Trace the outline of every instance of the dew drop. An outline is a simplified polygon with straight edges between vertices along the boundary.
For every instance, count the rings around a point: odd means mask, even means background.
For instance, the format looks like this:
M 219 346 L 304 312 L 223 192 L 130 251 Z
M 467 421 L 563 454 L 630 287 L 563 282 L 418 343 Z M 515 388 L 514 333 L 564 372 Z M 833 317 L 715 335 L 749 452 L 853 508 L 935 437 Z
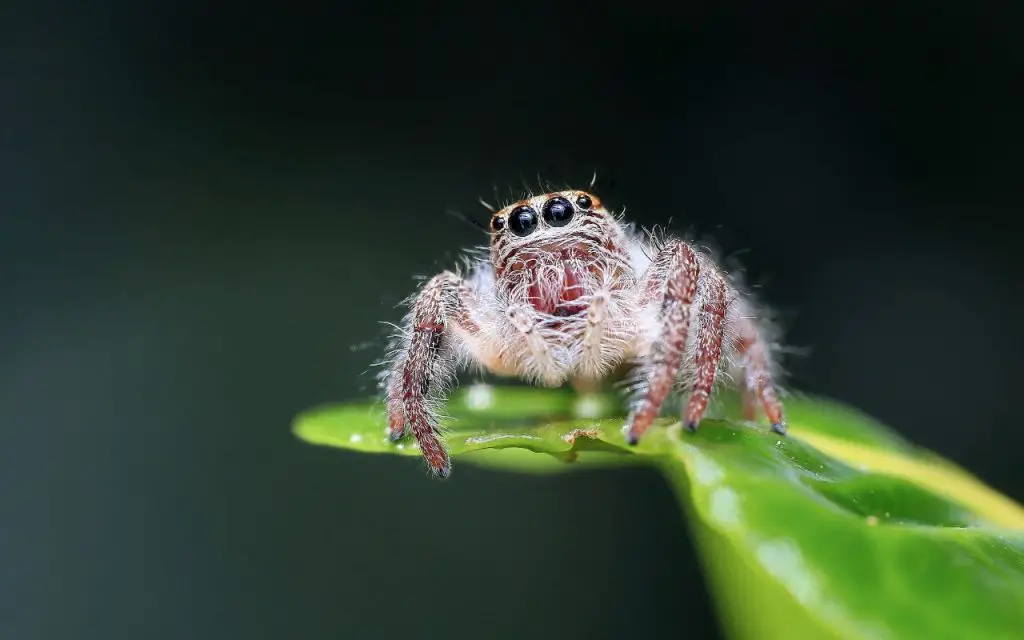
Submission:
M 468 387 L 466 398 L 466 404 L 470 409 L 478 411 L 485 410 L 493 406 L 494 402 L 494 394 L 493 389 L 490 384 L 478 383 Z

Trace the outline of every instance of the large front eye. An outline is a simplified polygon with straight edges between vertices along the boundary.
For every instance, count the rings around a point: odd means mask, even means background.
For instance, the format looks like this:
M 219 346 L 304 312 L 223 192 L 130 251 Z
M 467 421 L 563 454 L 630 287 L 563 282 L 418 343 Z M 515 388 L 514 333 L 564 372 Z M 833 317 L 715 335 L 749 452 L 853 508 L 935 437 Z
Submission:
M 543 208 L 543 215 L 545 220 L 549 225 L 557 227 L 564 226 L 570 222 L 574 214 L 574 209 L 571 203 L 563 197 L 554 197 L 547 201 Z
M 535 211 L 529 206 L 523 205 L 512 211 L 508 218 L 508 226 L 517 236 L 527 236 L 535 230 L 538 224 L 538 217 Z

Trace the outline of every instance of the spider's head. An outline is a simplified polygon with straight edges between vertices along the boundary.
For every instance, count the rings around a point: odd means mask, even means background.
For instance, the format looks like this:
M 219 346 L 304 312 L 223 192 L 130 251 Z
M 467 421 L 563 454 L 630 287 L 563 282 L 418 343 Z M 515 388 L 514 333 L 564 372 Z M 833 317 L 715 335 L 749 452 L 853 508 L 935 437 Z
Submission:
M 598 241 L 609 216 L 598 197 L 587 192 L 570 190 L 549 193 L 528 198 L 509 205 L 495 213 L 490 220 L 491 246 L 496 252 L 504 248 L 520 248 L 531 246 L 541 250 L 565 247 L 583 240 Z
M 623 261 L 623 236 L 617 219 L 604 208 L 596 196 L 582 191 L 568 190 L 530 197 L 512 204 L 495 213 L 491 220 L 491 257 L 495 275 L 503 284 L 511 299 L 529 303 L 540 313 L 563 316 L 581 313 L 586 307 L 585 299 L 607 277 L 621 272 Z

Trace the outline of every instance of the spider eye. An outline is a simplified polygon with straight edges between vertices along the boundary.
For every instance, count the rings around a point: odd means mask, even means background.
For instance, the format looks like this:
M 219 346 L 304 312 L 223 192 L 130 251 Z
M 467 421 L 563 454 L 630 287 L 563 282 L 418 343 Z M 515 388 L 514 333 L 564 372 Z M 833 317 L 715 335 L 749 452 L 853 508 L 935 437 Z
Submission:
M 491 221 L 491 226 L 493 231 L 499 231 L 505 227 L 505 219 L 498 216 L 494 216 Z
M 576 203 L 580 208 L 585 210 L 590 209 L 593 203 L 591 197 L 585 194 L 580 194 L 576 199 Z
M 543 208 L 543 216 L 545 220 L 549 225 L 557 227 L 564 226 L 569 223 L 573 216 L 574 212 L 572 204 L 564 198 L 560 197 L 554 197 L 547 201 Z
M 535 230 L 538 224 L 538 217 L 535 211 L 529 206 L 523 205 L 513 210 L 508 217 L 508 226 L 517 236 L 527 236 Z

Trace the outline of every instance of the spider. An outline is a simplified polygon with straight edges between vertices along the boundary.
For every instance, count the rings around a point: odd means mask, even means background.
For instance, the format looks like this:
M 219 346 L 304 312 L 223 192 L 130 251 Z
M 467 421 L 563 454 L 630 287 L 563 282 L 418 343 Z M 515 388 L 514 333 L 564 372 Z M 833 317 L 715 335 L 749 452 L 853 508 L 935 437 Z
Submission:
M 403 325 L 393 337 L 391 354 L 380 380 L 385 397 L 390 439 L 397 441 L 411 430 L 432 473 L 444 479 L 451 473 L 450 459 L 439 430 L 438 413 L 457 372 L 467 366 L 553 388 L 570 381 L 579 388 L 592 387 L 624 366 L 632 368 L 625 385 L 631 394 L 629 415 L 623 429 L 627 444 L 635 445 L 652 424 L 673 387 L 690 393 L 682 417 L 685 430 L 696 431 L 718 382 L 741 380 L 745 418 L 753 420 L 760 406 L 777 434 L 787 432 L 783 409 L 776 387 L 771 324 L 759 316 L 752 300 L 706 250 L 688 242 L 653 232 L 642 233 L 607 210 L 597 196 L 584 191 L 566 190 L 527 197 L 495 212 L 490 221 L 490 243 L 470 254 L 466 268 L 443 272 L 429 279 L 407 302 L 410 308 Z

